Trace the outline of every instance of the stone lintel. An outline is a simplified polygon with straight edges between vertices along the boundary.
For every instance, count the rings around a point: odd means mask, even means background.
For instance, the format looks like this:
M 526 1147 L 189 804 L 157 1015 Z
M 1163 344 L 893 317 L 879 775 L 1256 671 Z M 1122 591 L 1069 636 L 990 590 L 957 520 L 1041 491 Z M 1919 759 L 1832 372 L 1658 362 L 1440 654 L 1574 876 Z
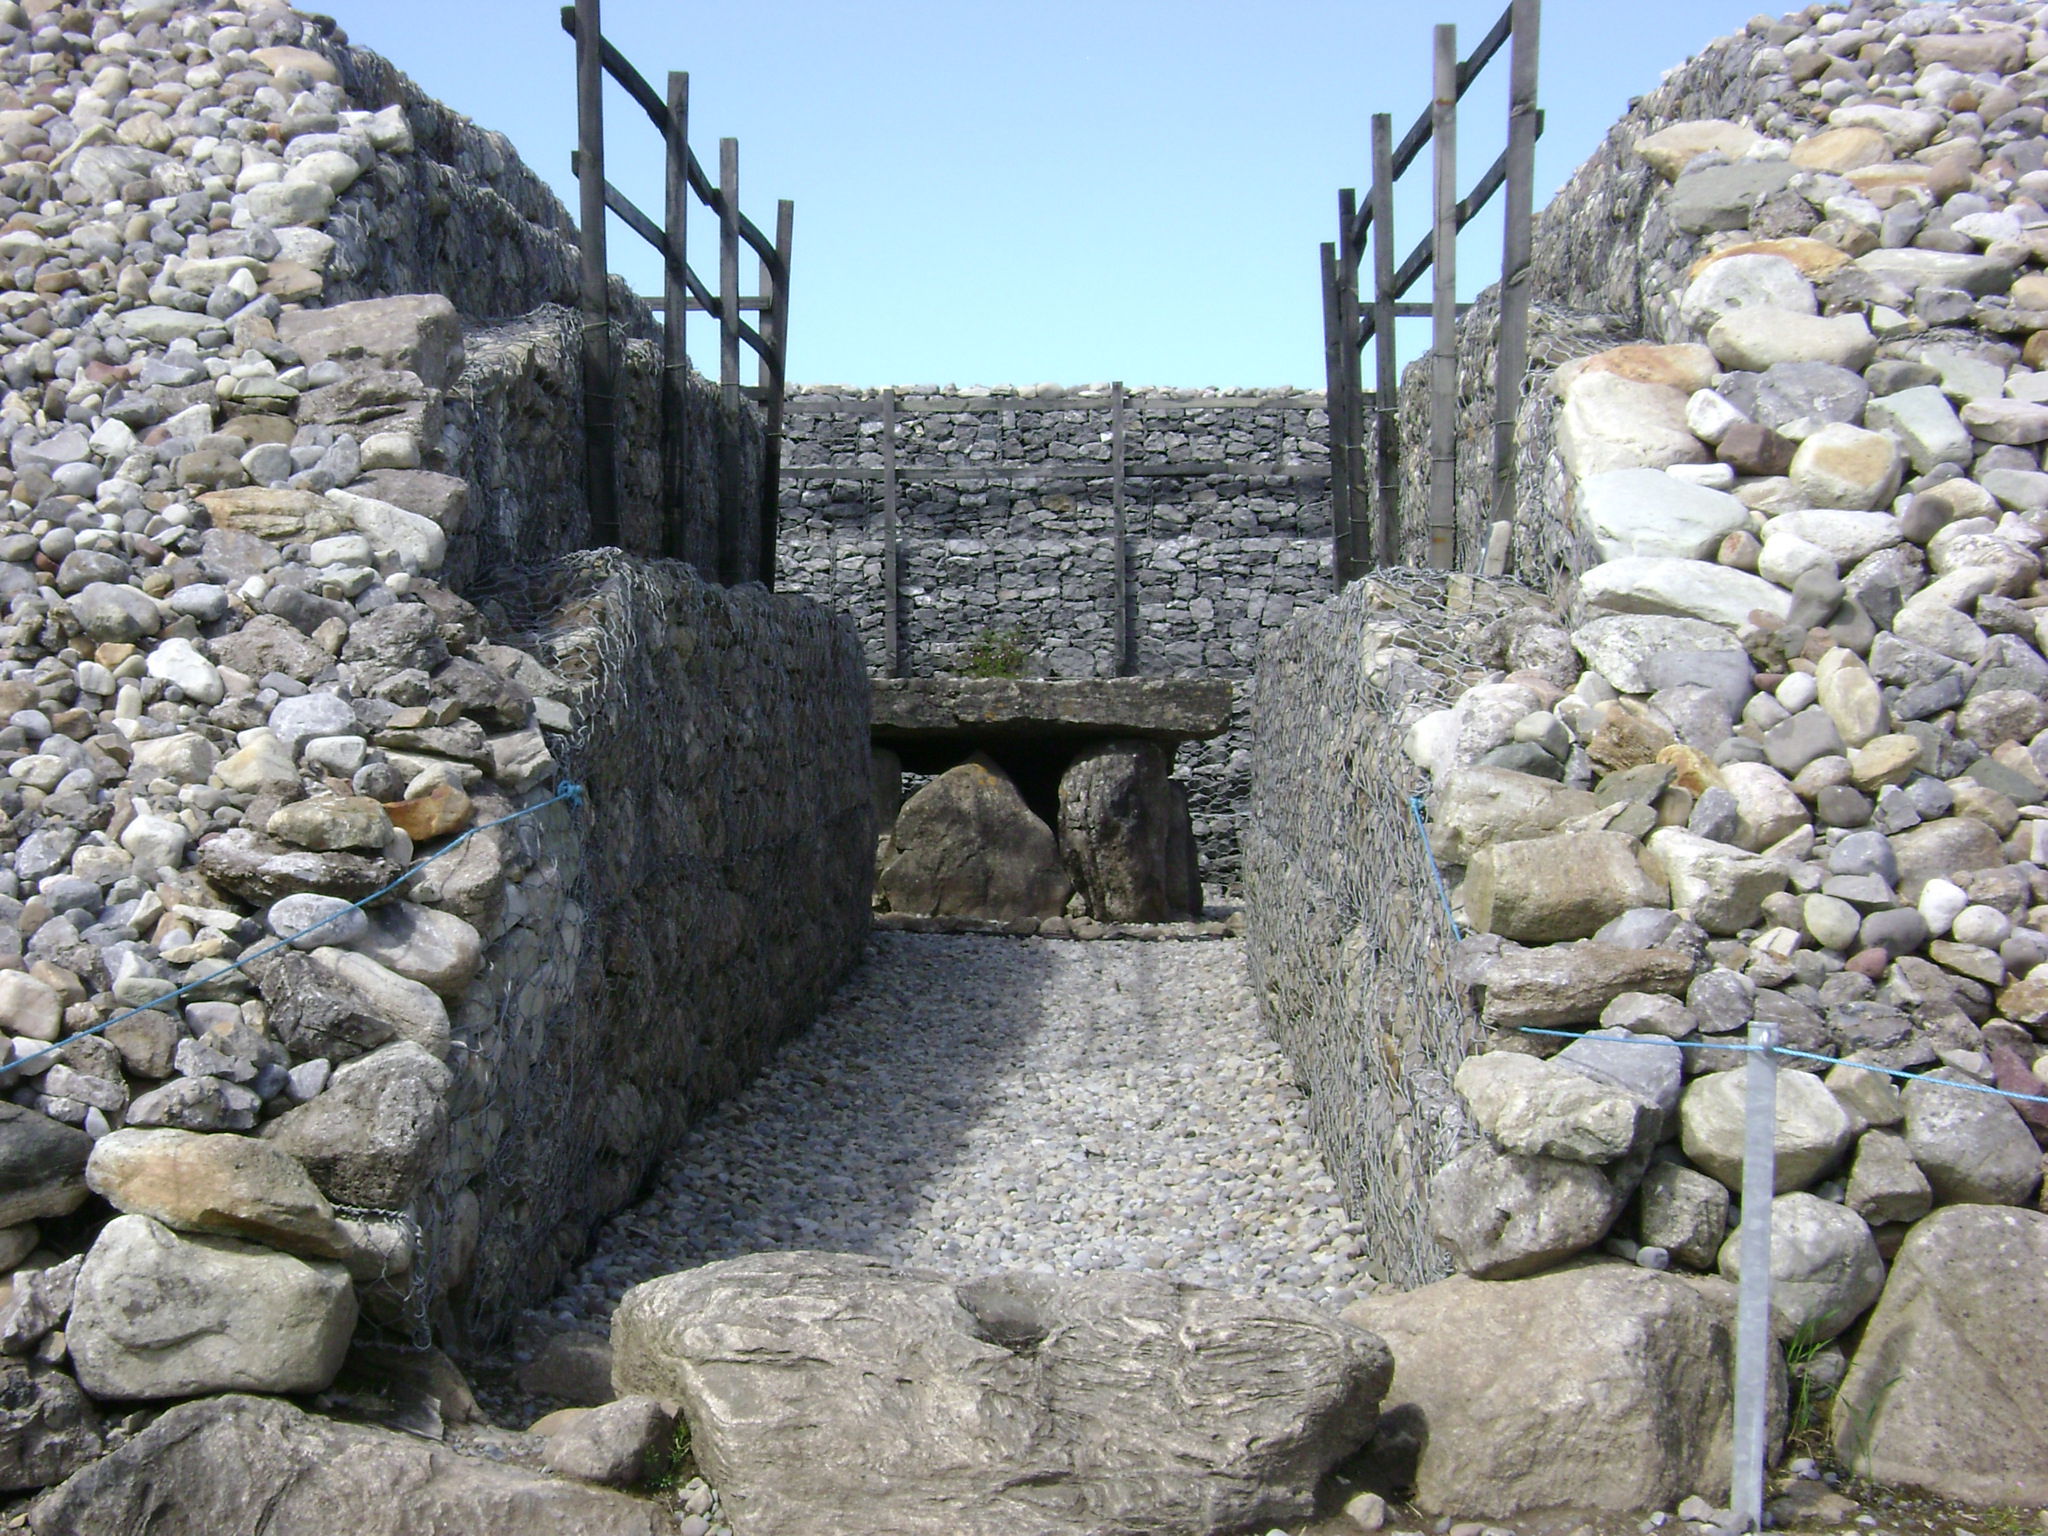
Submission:
M 873 740 L 880 745 L 1058 737 L 1132 737 L 1172 743 L 1218 736 L 1228 727 L 1232 708 L 1232 689 L 1229 681 L 1174 678 L 1040 679 L 921 678 L 877 679 L 873 681 Z

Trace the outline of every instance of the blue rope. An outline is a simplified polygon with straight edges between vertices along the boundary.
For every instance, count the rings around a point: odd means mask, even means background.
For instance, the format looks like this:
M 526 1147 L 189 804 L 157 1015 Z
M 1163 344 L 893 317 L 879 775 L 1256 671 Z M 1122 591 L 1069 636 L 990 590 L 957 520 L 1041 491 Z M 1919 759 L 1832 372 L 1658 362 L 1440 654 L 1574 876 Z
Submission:
M 1908 1081 L 1924 1081 L 2022 1102 L 2048 1105 L 2048 1096 L 2024 1094 L 1975 1083 L 1941 1078 L 1784 1047 L 1759 1047 L 1746 1042 L 1670 1041 L 1664 1036 L 1598 1036 L 1618 1042 L 1650 1044 L 1669 1043 L 1683 1048 L 1751 1052 L 1763 1051 L 1829 1065 L 1847 1066 Z M 1409 805 L 1435 886 L 1456 936 L 1463 937 L 1429 842 L 1424 814 L 1425 796 L 1420 791 L 1409 796 Z M 1582 1033 L 1525 1026 L 1518 1029 L 1518 1033 L 1576 1039 L 1589 1038 Z
M 13 1071 L 60 1051 L 72 1043 L 98 1034 L 119 1022 L 170 1003 L 196 989 L 214 984 L 221 976 L 292 945 L 300 939 L 342 918 L 347 912 L 360 910 L 403 886 L 433 862 L 449 854 L 480 833 L 539 812 L 559 803 L 583 804 L 587 793 L 581 784 L 566 780 L 558 792 L 547 800 L 470 828 L 430 855 L 418 861 L 390 883 L 297 932 L 249 952 L 199 980 L 188 983 L 148 1003 L 117 1014 L 27 1056 L 0 1065 L 0 1071 Z
M 2025 1094 L 1967 1081 L 1960 1081 L 1886 1067 L 1878 1064 L 1848 1060 L 1782 1046 L 1763 1047 L 1745 1042 L 1685 1041 L 1650 1035 L 1592 1035 L 1572 1031 L 1522 1026 L 1516 1032 L 1531 1035 L 1551 1036 L 1575 1040 L 1590 1039 L 1613 1043 L 1670 1044 L 1680 1048 L 1775 1054 L 1830 1065 L 1845 1066 L 1909 1081 L 1923 1081 L 2023 1102 L 2048 1105 L 2048 1096 Z
M 1422 843 L 1426 860 L 1436 889 L 1450 925 L 1454 938 L 1462 939 L 1463 934 L 1429 842 L 1424 814 L 1425 798 L 1422 792 L 1409 795 L 1409 806 Z

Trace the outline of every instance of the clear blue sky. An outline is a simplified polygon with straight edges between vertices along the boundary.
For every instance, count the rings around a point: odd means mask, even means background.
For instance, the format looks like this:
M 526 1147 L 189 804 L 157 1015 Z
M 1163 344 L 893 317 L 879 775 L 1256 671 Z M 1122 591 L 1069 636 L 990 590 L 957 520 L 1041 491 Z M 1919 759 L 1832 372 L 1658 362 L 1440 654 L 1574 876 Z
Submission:
M 605 0 L 604 30 L 657 86 L 671 67 L 691 72 L 693 147 L 715 175 L 718 135 L 741 139 L 742 206 L 769 229 L 777 196 L 796 200 L 790 378 L 812 383 L 1088 383 L 1322 386 L 1317 246 L 1334 228 L 1336 188 L 1369 182 L 1369 114 L 1389 110 L 1400 133 L 1428 101 L 1431 24 L 1452 21 L 1469 53 L 1505 0 L 1032 0 L 747 0 Z M 321 0 L 357 42 L 384 54 L 445 103 L 500 132 L 575 206 L 567 158 L 574 141 L 573 46 L 548 0 Z M 1549 0 L 1543 20 L 1541 90 L 1548 126 L 1538 152 L 1539 206 L 1593 149 L 1633 95 L 1755 11 L 1739 0 Z M 658 218 L 662 199 L 661 145 L 640 111 L 615 92 L 609 103 L 609 179 Z M 1467 97 L 1460 130 L 1461 192 L 1492 161 L 1505 136 L 1505 56 Z M 1467 293 L 1499 273 L 1499 224 L 1474 223 L 1459 244 Z M 652 292 L 659 273 L 650 253 L 613 221 L 612 266 Z M 1404 181 L 1402 248 L 1423 230 L 1427 158 Z M 709 225 L 691 227 L 699 273 L 716 285 Z M 711 322 L 693 317 L 692 354 L 703 360 Z M 1427 321 L 1404 325 L 1404 350 L 1419 346 Z

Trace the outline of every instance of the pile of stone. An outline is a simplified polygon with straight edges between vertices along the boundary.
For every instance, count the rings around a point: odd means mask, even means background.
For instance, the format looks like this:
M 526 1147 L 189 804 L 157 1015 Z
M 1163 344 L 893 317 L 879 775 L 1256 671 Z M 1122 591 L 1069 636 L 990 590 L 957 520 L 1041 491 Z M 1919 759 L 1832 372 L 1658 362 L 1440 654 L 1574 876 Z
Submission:
M 10 1407 L 0 1432 L 0 1489 L 53 1483 L 102 1449 L 94 1405 L 226 1391 L 316 1392 L 334 1377 L 359 1316 L 408 1328 L 420 1232 L 408 1210 L 449 1121 L 451 1014 L 519 908 L 498 843 L 480 838 L 367 909 L 356 907 L 471 827 L 548 796 L 555 768 L 540 727 L 569 724 L 565 687 L 526 653 L 488 642 L 479 612 L 433 580 L 466 509 L 466 483 L 440 472 L 442 395 L 462 345 L 454 310 L 438 296 L 312 308 L 333 243 L 318 227 L 340 193 L 412 141 L 403 113 L 351 111 L 306 19 L 264 0 L 196 7 L 151 0 L 93 7 L 0 3 L 0 404 L 7 453 L 0 475 L 0 919 L 0 1370 Z M 463 1272 L 459 1233 L 432 1256 L 445 1284 Z
M 1792 143 L 1729 121 L 1681 121 L 1641 140 L 1636 151 L 1668 181 L 1658 212 L 1700 245 L 1681 292 L 1644 298 L 1676 316 L 1667 344 L 1623 345 L 1558 369 L 1558 449 L 1572 486 L 1567 515 L 1595 551 L 1561 622 L 1539 616 L 1517 627 L 1505 671 L 1413 725 L 1406 747 L 1432 777 L 1430 838 L 1468 930 L 1458 963 L 1496 1040 L 1456 1074 L 1477 1138 L 1433 1182 L 1435 1230 L 1465 1275 L 1510 1281 L 1601 1251 L 1648 1269 L 1737 1275 L 1741 1218 L 1771 1220 L 1776 1331 L 1820 1348 L 1805 1369 L 1839 1387 L 1836 1448 L 1865 1472 L 1977 1500 L 2048 1500 L 2039 1317 L 2048 1297 L 2042 1176 L 2048 1099 L 2048 486 L 2040 445 L 2048 441 L 2048 35 L 2037 7 L 1859 5 L 1773 23 L 1754 62 L 1819 121 Z M 1743 1053 L 1705 1047 L 1744 1041 L 1754 1021 L 1806 1056 L 1782 1061 L 1774 1190 L 1742 1189 Z M 2010 1390 L 1952 1363 L 2002 1357 Z

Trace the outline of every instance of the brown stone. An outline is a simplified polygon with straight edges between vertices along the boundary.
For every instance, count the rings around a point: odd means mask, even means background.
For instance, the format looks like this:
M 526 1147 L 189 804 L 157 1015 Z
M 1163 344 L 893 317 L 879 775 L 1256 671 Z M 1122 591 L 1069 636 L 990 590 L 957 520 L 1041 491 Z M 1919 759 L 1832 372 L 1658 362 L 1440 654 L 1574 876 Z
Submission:
M 383 808 L 394 826 L 405 833 L 417 844 L 459 831 L 469 824 L 472 814 L 471 798 L 458 786 L 444 782 L 434 786 L 424 795 L 408 800 L 384 803 Z
M 245 487 L 211 492 L 196 498 L 218 528 L 232 528 L 276 544 L 318 539 L 353 530 L 353 521 L 314 493 L 290 488 Z
M 1740 255 L 1772 255 L 1790 261 L 1810 280 L 1819 281 L 1840 270 L 1849 260 L 1846 253 L 1822 241 L 1802 236 L 1740 242 L 1723 248 L 1695 262 L 1688 271 L 1688 282 L 1716 262 Z
M 1477 930 L 1524 943 L 1547 943 L 1586 938 L 1617 915 L 1636 907 L 1666 904 L 1665 892 L 1642 866 L 1637 841 L 1621 832 L 1599 831 L 1562 834 L 1487 847 L 1474 854 L 1463 887 L 1470 924 Z
M 1609 373 L 1637 382 L 1656 384 L 1683 390 L 1688 394 L 1709 386 L 1719 370 L 1709 349 L 1695 344 L 1661 345 L 1630 343 L 1563 364 L 1556 372 L 1551 386 L 1560 397 L 1567 395 L 1577 379 L 1586 374 Z
M 1753 422 L 1740 422 L 1730 429 L 1716 449 L 1716 456 L 1744 476 L 1783 476 L 1789 471 L 1797 445 L 1766 426 Z
M 252 445 L 270 443 L 291 444 L 294 434 L 294 426 L 288 417 L 272 414 L 246 414 L 230 418 L 219 430 L 225 435 L 234 436 Z
M 1844 174 L 1886 161 L 1890 155 L 1889 145 L 1882 133 L 1871 127 L 1852 126 L 1825 131 L 1803 138 L 1793 144 L 1790 155 L 1791 162 L 1805 170 Z

